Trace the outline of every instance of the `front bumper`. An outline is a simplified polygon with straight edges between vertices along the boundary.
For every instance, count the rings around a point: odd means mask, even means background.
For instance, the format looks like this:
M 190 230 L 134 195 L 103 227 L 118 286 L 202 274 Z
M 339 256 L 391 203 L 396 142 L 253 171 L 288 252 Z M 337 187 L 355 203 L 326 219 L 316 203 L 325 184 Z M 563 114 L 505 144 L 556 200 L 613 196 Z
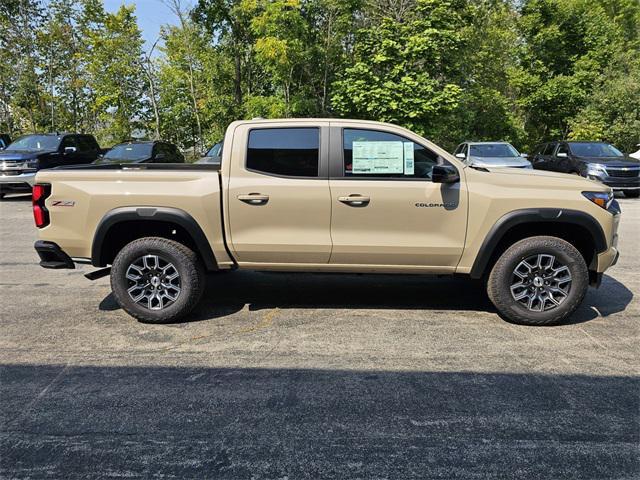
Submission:
M 75 269 L 75 265 L 73 261 L 56 243 L 52 242 L 39 240 L 35 242 L 34 247 L 41 260 L 39 264 L 44 268 L 53 269 Z
M 0 191 L 4 192 L 19 191 L 30 191 L 32 188 L 35 182 L 36 171 L 27 171 L 4 169 L 6 170 L 0 170 Z
M 599 254 L 597 260 L 597 272 L 601 273 L 608 269 L 616 264 L 619 258 L 619 252 L 617 247 L 612 247 L 607 250 Z
M 600 174 L 596 175 L 589 173 L 586 178 L 598 181 L 610 187 L 614 190 L 635 190 L 640 189 L 640 176 L 630 177 L 624 177 L 612 176 L 604 174 Z

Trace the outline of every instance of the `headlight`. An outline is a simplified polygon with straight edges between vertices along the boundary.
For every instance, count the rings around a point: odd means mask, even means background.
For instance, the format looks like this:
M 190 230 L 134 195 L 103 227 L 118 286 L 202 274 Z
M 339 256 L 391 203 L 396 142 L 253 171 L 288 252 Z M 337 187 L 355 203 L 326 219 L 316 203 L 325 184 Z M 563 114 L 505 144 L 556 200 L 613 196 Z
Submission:
M 587 174 L 590 175 L 599 175 L 606 174 L 606 170 L 604 166 L 599 164 L 587 164 Z
M 594 203 L 604 209 L 608 209 L 614 199 L 613 191 L 611 190 L 608 192 L 581 192 L 586 198 Z
M 30 160 L 26 162 L 26 168 L 38 168 L 38 160 L 36 159 L 34 160 Z

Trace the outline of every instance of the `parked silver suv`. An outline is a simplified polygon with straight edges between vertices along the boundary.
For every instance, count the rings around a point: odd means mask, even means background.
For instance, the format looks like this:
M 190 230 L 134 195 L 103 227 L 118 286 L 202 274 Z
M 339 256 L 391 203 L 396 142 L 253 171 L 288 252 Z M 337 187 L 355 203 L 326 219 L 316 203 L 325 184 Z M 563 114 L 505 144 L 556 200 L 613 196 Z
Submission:
M 506 142 L 464 142 L 459 145 L 454 152 L 455 156 L 471 166 L 477 167 L 492 168 L 512 167 L 513 168 L 532 168 L 531 164 L 526 158 L 525 154 L 521 154 L 510 144 Z

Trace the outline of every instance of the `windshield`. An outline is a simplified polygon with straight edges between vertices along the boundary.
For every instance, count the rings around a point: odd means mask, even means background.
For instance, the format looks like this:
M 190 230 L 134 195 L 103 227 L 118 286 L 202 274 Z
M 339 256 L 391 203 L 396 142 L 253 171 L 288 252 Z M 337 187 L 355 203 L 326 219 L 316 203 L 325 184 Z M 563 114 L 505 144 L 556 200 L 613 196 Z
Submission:
M 61 136 L 45 135 L 28 135 L 19 138 L 9 145 L 7 150 L 24 151 L 53 151 L 57 150 L 62 138 Z
M 107 152 L 104 156 L 104 160 L 108 161 L 129 162 L 133 162 L 148 159 L 151 157 L 153 146 L 150 142 L 149 144 L 127 144 L 117 145 Z
M 508 144 L 492 144 L 470 145 L 470 155 L 477 157 L 515 157 L 519 155 L 515 148 Z
M 577 156 L 586 157 L 624 157 L 623 153 L 611 145 L 606 143 L 571 143 L 569 146 L 572 153 Z
M 221 142 L 214 144 L 212 148 L 207 152 L 205 156 L 208 157 L 220 157 L 221 155 L 222 146 L 222 142 Z

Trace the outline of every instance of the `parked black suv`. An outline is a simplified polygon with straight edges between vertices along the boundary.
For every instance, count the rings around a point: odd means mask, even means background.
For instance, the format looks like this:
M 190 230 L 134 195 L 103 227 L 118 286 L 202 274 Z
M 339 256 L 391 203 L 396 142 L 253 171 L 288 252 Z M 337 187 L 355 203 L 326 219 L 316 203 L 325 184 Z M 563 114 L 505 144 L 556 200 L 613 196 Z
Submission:
M 78 164 L 85 164 L 93 162 L 102 152 L 93 135 L 64 133 L 56 133 L 54 134 L 36 134 L 19 137 L 4 150 L 0 151 L 0 199 L 7 193 L 30 192 L 34 182 L 36 172 L 41 169 Z
M 116 145 L 112 148 L 100 158 L 95 161 L 96 164 L 147 163 L 184 163 L 184 157 L 175 145 L 166 142 L 158 141 L 132 141 Z
M 601 182 L 617 191 L 623 191 L 625 196 L 636 198 L 640 195 L 640 161 L 625 155 L 613 146 L 604 142 L 572 141 L 562 141 L 537 145 L 530 157 L 534 169 L 547 170 L 580 175 L 587 178 Z
M 10 136 L 6 134 L 0 134 L 0 150 L 3 150 L 7 148 L 7 147 L 11 142 Z

